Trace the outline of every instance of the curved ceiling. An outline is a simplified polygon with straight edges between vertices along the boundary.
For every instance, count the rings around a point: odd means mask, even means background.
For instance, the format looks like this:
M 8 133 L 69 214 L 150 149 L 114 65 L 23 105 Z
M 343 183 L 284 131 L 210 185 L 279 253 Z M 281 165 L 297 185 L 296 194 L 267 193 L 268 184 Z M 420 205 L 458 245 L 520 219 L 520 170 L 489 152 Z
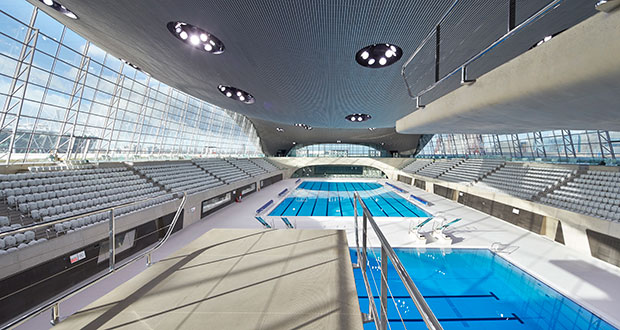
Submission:
M 300 145 L 309 145 L 319 143 L 337 143 L 337 141 L 344 143 L 361 144 L 373 146 L 390 151 L 393 150 L 398 151 L 403 154 L 409 154 L 415 151 L 418 146 L 420 135 L 409 135 L 396 133 L 395 128 L 378 128 L 372 131 L 365 129 L 341 129 L 317 128 L 309 130 L 291 125 L 277 125 L 284 130 L 282 132 L 277 131 L 272 122 L 254 119 L 253 122 L 259 136 L 260 136 L 263 149 L 266 154 L 275 155 L 279 150 L 287 151 L 294 146 L 293 142 Z
M 394 127 L 396 120 L 409 113 L 415 104 L 408 95 L 400 72 L 401 66 L 453 0 L 408 0 L 396 1 L 318 0 L 314 1 L 242 0 L 211 1 L 147 0 L 64 0 L 60 2 L 79 16 L 78 20 L 69 19 L 34 0 L 28 0 L 98 46 L 118 57 L 128 60 L 164 83 L 218 106 L 255 118 L 285 124 L 293 124 L 301 121 L 314 127 L 345 128 Z M 171 34 L 165 25 L 171 21 L 184 21 L 202 28 L 213 34 L 225 44 L 226 50 L 222 55 L 209 54 L 186 45 Z M 363 68 L 355 60 L 356 51 L 368 45 L 383 42 L 392 43 L 403 48 L 403 57 L 392 66 L 376 69 Z M 224 97 L 216 88 L 221 84 L 235 86 L 251 93 L 257 99 L 254 104 L 248 105 Z M 372 115 L 372 120 L 362 123 L 350 123 L 343 118 L 350 113 L 366 113 Z

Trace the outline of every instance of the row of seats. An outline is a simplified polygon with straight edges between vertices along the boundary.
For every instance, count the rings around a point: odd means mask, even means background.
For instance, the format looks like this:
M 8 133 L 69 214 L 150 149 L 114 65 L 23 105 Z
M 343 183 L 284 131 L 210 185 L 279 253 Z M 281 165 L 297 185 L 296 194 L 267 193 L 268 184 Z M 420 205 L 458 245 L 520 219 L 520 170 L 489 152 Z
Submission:
M 0 216 L 0 233 L 9 231 L 21 228 L 21 225 L 15 223 L 11 225 L 9 217 L 5 216 Z
M 266 160 L 262 158 L 255 158 L 249 160 L 253 162 L 257 165 L 264 169 L 268 172 L 274 172 L 279 170 L 281 169 L 277 166 Z
M 246 173 L 252 177 L 260 175 L 267 173 L 267 171 L 248 159 L 229 159 L 228 161 L 233 165 L 238 168 L 242 170 Z
M 417 172 L 418 175 L 420 175 L 432 178 L 436 178 L 447 171 L 461 163 L 464 160 L 460 159 L 450 159 L 443 161 L 437 161 L 432 163 Z
M 418 159 L 413 162 L 402 168 L 402 171 L 409 173 L 415 174 L 416 173 L 433 162 L 433 160 L 423 159 Z
M 576 171 L 560 168 L 534 167 L 517 164 L 508 164 L 479 181 L 475 184 L 480 187 L 489 187 L 498 191 L 525 199 L 530 200 L 539 194 L 555 186 L 561 182 L 567 180 L 572 174 L 576 174 Z
M 46 185 L 56 183 L 62 183 L 72 181 L 86 180 L 86 179 L 101 175 L 110 176 L 114 173 L 127 171 L 127 168 L 119 166 L 114 167 L 89 169 L 59 171 L 39 172 L 31 172 L 12 174 L 0 174 L 0 188 L 2 189 Z
M 473 182 L 478 180 L 490 172 L 504 165 L 506 161 L 493 159 L 468 159 L 461 163 L 460 163 L 450 170 L 439 176 L 439 179 L 452 182 Z
M 216 158 L 199 158 L 192 161 L 198 166 L 228 184 L 234 182 L 244 179 L 249 178 L 248 174 L 247 174 L 224 159 Z
M 35 231 L 26 231 L 23 233 L 19 233 L 12 235 L 8 235 L 4 237 L 0 238 L 0 255 L 8 253 L 34 245 L 43 242 L 47 240 L 46 238 L 42 238 L 38 240 L 35 237 Z
M 107 221 L 109 218 L 109 212 L 101 212 L 74 219 L 53 225 L 56 235 L 63 233 L 70 233 L 77 230 L 89 227 L 98 223 Z M 161 196 L 145 201 L 131 205 L 122 207 L 114 210 L 114 216 L 118 217 L 138 211 L 142 209 L 162 204 L 177 198 L 177 194 L 168 194 L 161 192 Z
M 620 221 L 620 172 L 597 171 L 589 170 L 588 172 L 578 177 L 550 193 L 541 199 L 542 203 L 584 214 L 614 221 Z
M 147 165 L 133 165 L 137 171 L 163 186 L 167 190 L 174 192 L 184 192 L 191 194 L 210 189 L 222 185 L 221 181 L 188 161 L 186 162 L 172 162 L 174 163 L 165 162 Z

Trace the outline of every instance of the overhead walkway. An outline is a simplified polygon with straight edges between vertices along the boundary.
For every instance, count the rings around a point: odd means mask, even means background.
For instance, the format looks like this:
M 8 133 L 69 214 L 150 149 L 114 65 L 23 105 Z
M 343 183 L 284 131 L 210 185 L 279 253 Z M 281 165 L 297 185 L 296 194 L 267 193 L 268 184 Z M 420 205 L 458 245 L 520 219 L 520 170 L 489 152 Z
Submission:
M 55 329 L 109 328 L 188 329 L 290 329 L 299 328 L 334 329 L 362 329 L 362 322 L 345 231 L 332 230 L 281 230 L 213 229 L 189 244 L 174 255 L 155 264 L 145 271 L 56 325 Z
M 620 9 L 609 13 L 599 13 L 512 60 L 479 77 L 474 77 L 475 83 L 463 86 L 396 121 L 396 131 L 403 134 L 468 133 L 514 133 L 560 129 L 585 129 L 616 130 L 620 124 L 620 118 L 617 114 L 617 94 L 620 78 Z

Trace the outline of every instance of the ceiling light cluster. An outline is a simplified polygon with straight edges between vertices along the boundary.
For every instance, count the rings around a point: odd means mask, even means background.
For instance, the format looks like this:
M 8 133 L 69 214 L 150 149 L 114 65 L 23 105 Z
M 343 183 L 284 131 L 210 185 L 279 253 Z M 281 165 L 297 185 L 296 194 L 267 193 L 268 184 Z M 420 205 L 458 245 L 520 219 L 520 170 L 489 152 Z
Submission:
M 377 129 L 375 127 L 371 127 L 367 129 L 370 131 L 373 131 Z
M 530 49 L 532 49 L 545 43 L 549 41 L 561 33 L 565 31 L 566 30 L 562 30 L 558 32 L 551 35 L 548 35 L 538 42 L 530 47 Z
M 355 113 L 357 114 L 351 114 L 346 116 L 345 119 L 352 122 L 361 122 L 366 121 L 372 118 L 371 115 L 367 114 Z
M 247 92 L 237 88 L 231 86 L 219 85 L 218 90 L 224 95 L 229 98 L 237 100 L 246 104 L 250 104 L 254 103 L 255 100 L 253 96 Z
M 139 71 L 142 71 L 139 67 L 121 58 L 120 60 L 125 64 Z
M 213 54 L 219 54 L 223 53 L 225 48 L 223 43 L 218 38 L 201 28 L 182 22 L 169 22 L 167 25 L 168 30 L 178 39 L 193 47 L 207 52 Z
M 279 132 L 284 132 L 284 129 L 279 127 L 276 127 L 276 131 Z
M 364 47 L 357 52 L 355 58 L 359 65 L 371 68 L 379 68 L 391 65 L 399 60 L 402 56 L 402 49 L 395 45 L 384 43 L 386 44 L 375 44 Z
M 302 123 L 296 123 L 295 125 L 296 127 L 300 127 L 305 129 L 307 130 L 311 130 L 314 129 L 310 126 Z
M 40 2 L 53 9 L 60 12 L 66 16 L 72 19 L 78 19 L 77 15 L 75 14 L 64 6 L 54 0 L 39 0 Z

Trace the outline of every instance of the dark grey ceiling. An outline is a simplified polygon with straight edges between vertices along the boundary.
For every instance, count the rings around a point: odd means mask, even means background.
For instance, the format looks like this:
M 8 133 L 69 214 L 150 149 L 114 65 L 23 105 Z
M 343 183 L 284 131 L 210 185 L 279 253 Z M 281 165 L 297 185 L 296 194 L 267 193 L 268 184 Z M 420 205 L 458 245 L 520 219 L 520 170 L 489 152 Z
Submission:
M 218 106 L 247 115 L 254 122 L 268 155 L 294 141 L 305 144 L 336 141 L 386 143 L 386 149 L 404 151 L 416 148 L 418 136 L 396 134 L 394 129 L 395 121 L 410 113 L 416 104 L 409 96 L 401 74 L 401 67 L 454 0 L 193 0 L 113 0 L 61 0 L 63 4 L 79 16 L 80 20 L 72 20 L 46 7 L 36 0 L 28 0 L 103 49 L 138 66 L 162 82 Z M 500 35 L 508 1 L 464 0 L 458 19 L 449 20 L 443 45 L 452 49 L 442 53 L 443 71 L 451 69 L 453 64 L 472 54 L 472 45 L 462 43 L 472 31 L 489 31 L 486 38 L 479 38 L 478 42 L 487 42 Z M 212 33 L 224 42 L 227 51 L 220 55 L 214 55 L 191 48 L 172 36 L 165 26 L 168 22 L 180 20 L 198 26 Z M 555 32 L 556 27 L 569 26 L 593 13 L 593 2 L 582 0 L 565 0 L 558 13 L 547 19 L 553 25 L 544 25 L 511 52 L 513 57 L 534 38 Z M 353 56 L 361 47 L 380 42 L 394 43 L 403 49 L 403 57 L 394 65 L 379 69 L 368 69 L 357 64 Z M 257 99 L 254 104 L 248 105 L 226 98 L 216 90 L 219 84 L 231 85 L 250 92 Z M 546 4 L 550 0 L 517 0 L 517 23 Z M 421 70 L 412 79 L 425 82 L 435 57 L 432 51 L 413 68 Z M 508 59 L 489 56 L 490 66 L 480 61 L 471 66 L 473 74 L 484 72 Z M 311 131 L 286 129 L 286 134 L 277 134 L 275 126 L 287 127 L 298 122 L 316 127 Z M 343 118 L 350 113 L 368 113 L 374 117 L 362 123 L 350 123 Z M 426 97 L 433 99 L 459 86 L 450 80 Z M 371 132 L 367 127 L 386 128 Z
M 394 127 L 395 121 L 410 112 L 414 103 L 408 96 L 400 71 L 403 60 L 408 57 L 453 0 L 260 0 L 190 1 L 170 0 L 65 0 L 59 1 L 79 16 L 79 20 L 70 20 L 34 0 L 29 0 L 101 48 L 138 66 L 158 80 L 211 103 L 255 118 L 289 124 L 301 122 L 317 127 L 345 128 Z M 225 43 L 226 51 L 220 55 L 213 55 L 191 48 L 174 37 L 166 28 L 167 22 L 179 20 L 207 29 Z M 354 55 L 361 47 L 382 42 L 398 44 L 404 51 L 403 58 L 392 66 L 379 69 L 364 68 L 355 62 Z M 246 105 L 226 98 L 216 90 L 219 84 L 231 85 L 249 91 L 257 99 L 253 105 Z M 364 123 L 350 123 L 343 118 L 350 113 L 369 113 L 374 119 Z

